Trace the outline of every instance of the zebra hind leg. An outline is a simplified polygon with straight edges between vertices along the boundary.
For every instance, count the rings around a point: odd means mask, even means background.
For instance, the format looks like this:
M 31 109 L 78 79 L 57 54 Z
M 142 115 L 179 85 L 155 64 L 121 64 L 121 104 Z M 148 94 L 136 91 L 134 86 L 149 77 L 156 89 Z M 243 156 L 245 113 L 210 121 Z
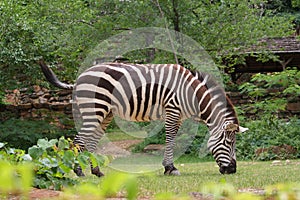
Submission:
M 108 115 L 103 121 L 100 126 L 99 122 L 95 116 L 95 122 L 91 122 L 91 120 L 90 119 L 87 123 L 83 123 L 82 127 L 78 134 L 77 134 L 75 138 L 74 143 L 79 145 L 80 149 L 80 151 L 87 150 L 90 152 L 95 152 L 98 143 L 101 138 L 104 134 L 105 133 L 104 131 L 109 123 L 112 119 L 113 118 L 111 113 L 108 114 Z M 100 170 L 99 166 L 92 166 L 92 163 L 91 166 L 91 173 L 99 177 L 104 176 L 104 175 Z M 77 176 L 85 176 L 80 166 L 76 165 L 73 171 L 75 172 Z M 90 128 L 92 125 L 93 129 Z
M 81 152 L 86 150 L 93 153 L 94 152 L 95 152 L 97 145 L 98 142 L 104 133 L 104 131 L 99 127 L 93 131 L 92 134 L 94 135 L 90 135 L 89 133 L 90 140 L 88 140 L 88 144 L 84 145 L 85 141 L 87 141 L 87 139 L 79 139 L 81 134 L 81 131 L 75 138 L 74 144 L 75 143 L 79 145 L 79 151 Z M 99 166 L 93 166 L 91 162 L 90 164 L 91 168 L 91 173 L 99 177 L 104 176 L 104 175 L 100 170 Z M 80 177 L 85 176 L 81 167 L 80 167 L 78 163 L 74 168 L 73 172 L 74 171 L 76 175 Z M 85 138 L 87 138 L 87 135 L 85 135 Z
M 104 133 L 106 129 L 108 125 L 109 125 L 113 118 L 113 115 L 111 111 L 103 121 L 101 125 L 101 128 Z M 104 175 L 100 170 L 99 166 L 93 167 L 91 164 L 91 173 L 99 177 L 105 176 Z

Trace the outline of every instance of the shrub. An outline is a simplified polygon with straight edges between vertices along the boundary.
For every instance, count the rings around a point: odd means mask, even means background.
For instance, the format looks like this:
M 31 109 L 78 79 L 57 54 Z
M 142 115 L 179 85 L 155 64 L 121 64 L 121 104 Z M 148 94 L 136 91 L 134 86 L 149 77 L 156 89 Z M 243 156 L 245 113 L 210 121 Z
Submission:
M 260 148 L 268 148 L 276 146 L 280 146 L 289 145 L 295 148 L 298 152 L 291 156 L 295 158 L 300 157 L 300 143 L 299 132 L 300 120 L 296 118 L 293 118 L 288 122 L 269 115 L 259 120 L 249 122 L 245 122 L 245 126 L 250 130 L 242 134 L 237 134 L 237 157 L 240 159 L 255 159 L 262 160 L 283 159 L 290 158 L 291 155 L 286 155 L 282 154 L 276 155 L 271 151 L 267 151 L 262 154 L 258 155 L 255 154 L 255 151 Z
M 76 129 L 67 130 L 63 130 L 58 128 L 54 125 L 50 124 L 46 121 L 24 120 L 18 119 L 10 119 L 0 124 L 0 141 L 7 143 L 11 147 L 26 150 L 33 145 L 36 144 L 39 139 L 44 138 L 52 139 L 55 138 L 59 138 L 60 136 L 71 137 L 76 133 Z
M 67 186 L 72 186 L 78 183 L 78 181 L 68 174 L 72 172 L 75 166 L 80 166 L 83 170 L 90 166 L 91 163 L 94 166 L 102 166 L 108 164 L 108 160 L 105 156 L 95 155 L 86 151 L 82 152 L 78 152 L 77 147 L 74 146 L 73 143 L 63 137 L 62 136 L 59 140 L 55 139 L 49 140 L 43 139 L 39 139 L 36 145 L 33 146 L 28 149 L 28 154 L 23 150 L 6 147 L 4 143 L 0 143 L 0 158 L 3 162 L 15 165 L 22 163 L 26 166 L 30 160 L 30 169 L 31 169 L 30 173 L 34 172 L 33 186 L 39 188 L 45 188 L 59 190 Z M 0 171 L 1 178 L 6 175 L 3 171 Z

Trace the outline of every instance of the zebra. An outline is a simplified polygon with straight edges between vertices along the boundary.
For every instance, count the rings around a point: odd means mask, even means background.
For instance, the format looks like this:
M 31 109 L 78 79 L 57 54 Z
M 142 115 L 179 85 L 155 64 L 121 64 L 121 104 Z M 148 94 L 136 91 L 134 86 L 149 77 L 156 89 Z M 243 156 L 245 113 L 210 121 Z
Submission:
M 82 151 L 83 150 L 94 152 L 99 141 L 104 134 L 107 127 L 115 115 L 129 121 L 144 122 L 154 120 L 164 120 L 165 124 L 166 138 L 166 145 L 162 164 L 165 168 L 164 175 L 180 175 L 179 170 L 174 166 L 173 159 L 173 150 L 176 134 L 182 123 L 186 119 L 191 118 L 197 121 L 205 123 L 209 129 L 210 133 L 210 137 L 207 145 L 218 165 L 220 174 L 230 174 L 236 172 L 235 136 L 237 132 L 241 132 L 247 129 L 239 126 L 239 122 L 232 103 L 225 93 L 221 86 L 214 82 L 211 76 L 207 74 L 195 71 L 191 71 L 177 64 L 151 64 L 105 63 L 97 64 L 91 67 L 80 74 L 74 85 L 62 83 L 45 63 L 44 61 L 40 61 L 39 63 L 46 78 L 50 83 L 57 87 L 64 89 L 74 89 L 73 101 L 78 108 L 82 118 L 82 125 L 74 139 L 74 143 L 78 145 Z M 103 175 L 98 166 L 92 168 L 91 172 L 99 177 Z M 80 167 L 76 167 L 75 172 L 78 176 L 84 176 Z

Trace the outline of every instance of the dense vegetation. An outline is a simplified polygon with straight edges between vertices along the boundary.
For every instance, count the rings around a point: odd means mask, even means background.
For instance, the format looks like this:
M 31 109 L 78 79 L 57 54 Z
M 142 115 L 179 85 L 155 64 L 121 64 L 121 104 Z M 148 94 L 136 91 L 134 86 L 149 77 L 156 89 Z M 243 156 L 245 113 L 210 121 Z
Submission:
M 3 99 L 7 90 L 29 87 L 35 85 L 50 87 L 44 80 L 37 62 L 43 58 L 64 82 L 72 82 L 76 77 L 77 71 L 88 54 L 99 44 L 112 36 L 127 30 L 143 27 L 155 27 L 168 28 L 184 34 L 192 38 L 204 48 L 216 63 L 225 81 L 225 87 L 235 88 L 251 98 L 252 104 L 237 108 L 241 124 L 250 130 L 244 134 L 237 135 L 237 160 L 266 160 L 300 158 L 299 119 L 295 117 L 280 119 L 278 112 L 286 109 L 287 102 L 293 102 L 300 93 L 299 70 L 288 68 L 282 72 L 270 74 L 257 74 L 252 76 L 250 81 L 238 86 L 231 83 L 230 78 L 224 72 L 223 60 L 226 56 L 233 64 L 243 62 L 243 54 L 238 59 L 230 56 L 237 54 L 236 49 L 253 45 L 261 38 L 291 36 L 295 27 L 300 27 L 300 4 L 298 0 L 278 0 L 274 1 L 262 0 L 222 0 L 182 1 L 176 0 L 154 1 L 110 0 L 95 1 L 89 0 L 41 0 L 31 1 L 1 0 L 0 5 L 0 104 L 5 104 Z M 80 165 L 83 169 L 89 168 L 90 162 L 94 165 L 106 165 L 109 161 L 107 157 L 94 155 L 87 152 L 79 153 L 68 138 L 72 138 L 76 132 L 74 128 L 70 130 L 62 130 L 49 120 L 38 121 L 10 118 L 4 111 L 1 115 L 6 115 L 6 121 L 1 121 L 0 128 L 0 197 L 7 198 L 12 192 L 28 194 L 31 186 L 60 190 L 72 186 L 69 191 L 72 196 L 75 192 L 84 197 L 91 194 L 98 198 L 115 196 L 121 188 L 125 188 L 128 199 L 135 199 L 138 194 L 138 183 L 148 192 L 154 190 L 147 183 L 161 188 L 159 182 L 174 181 L 173 177 L 155 177 L 156 183 L 152 176 L 137 178 L 130 175 L 114 174 L 101 181 L 93 179 L 78 179 L 71 173 L 75 165 Z M 190 173 L 177 181 L 188 186 L 187 191 L 175 189 L 175 193 L 190 191 L 191 183 L 199 179 L 199 171 L 206 173 L 215 181 L 214 185 L 206 184 L 199 191 L 210 193 L 221 199 L 262 199 L 258 197 L 238 195 L 231 185 L 225 184 L 223 179 L 206 169 L 215 170 L 212 163 L 203 163 L 204 168 L 185 166 Z M 248 179 L 244 181 L 250 185 L 238 185 L 238 187 L 262 187 L 277 182 L 265 182 L 259 185 L 259 179 L 269 180 L 267 175 L 281 173 L 280 169 L 261 171 L 257 168 L 265 169 L 270 163 L 255 166 L 241 166 L 240 177 L 226 176 L 225 179 L 232 181 Z M 176 59 L 173 53 L 155 49 L 143 49 L 121 55 L 130 62 L 153 63 L 175 63 Z M 193 160 L 200 155 L 205 161 L 212 158 L 207 152 L 204 145 L 207 139 L 207 128 L 200 125 L 192 143 L 186 150 L 186 156 Z M 288 195 L 293 199 L 299 198 L 299 190 L 294 190 L 298 185 L 289 184 L 284 186 L 280 185 L 270 186 L 264 199 L 276 199 L 281 195 Z M 139 152 L 148 144 L 159 144 L 165 141 L 164 129 L 157 136 L 149 137 L 133 150 Z M 298 180 L 297 174 L 289 174 L 299 170 L 296 166 L 286 166 L 286 177 L 296 178 L 283 180 Z M 274 153 L 274 147 L 280 147 L 287 144 L 295 149 L 290 153 L 284 152 Z M 254 110 L 261 114 L 251 121 L 243 114 L 246 109 Z M 174 199 L 174 194 L 166 194 L 164 190 L 156 199 Z M 114 131 L 118 127 L 113 122 L 107 131 Z M 179 62 L 184 65 L 190 67 L 183 58 L 179 57 Z M 265 54 L 264 59 L 273 59 L 275 55 Z M 249 174 L 256 174 L 256 183 Z M 168 190 L 169 184 L 165 183 L 163 189 Z M 270 98 L 265 95 L 275 90 Z M 185 139 L 181 134 L 178 139 Z M 187 184 L 189 177 L 192 181 Z
M 299 11 L 300 7 L 298 1 L 237 1 L 187 1 L 181 2 L 177 0 L 169 1 L 84 1 L 80 0 L 72 1 L 21 1 L 5 0 L 0 3 L 1 16 L 0 21 L 1 34 L 0 41 L 1 46 L 0 55 L 0 100 L 5 94 L 5 89 L 12 89 L 26 87 L 36 84 L 48 86 L 44 79 L 36 62 L 41 59 L 46 60 L 63 81 L 71 81 L 75 79 L 76 73 L 85 56 L 102 41 L 125 30 L 130 30 L 140 27 L 159 27 L 168 28 L 186 34 L 202 45 L 214 60 L 222 72 L 223 67 L 222 60 L 226 56 L 230 57 L 240 47 L 255 44 L 260 38 L 267 37 L 290 36 L 294 30 L 300 23 Z M 262 145 L 257 141 L 254 149 L 250 151 L 245 148 L 250 141 L 248 137 L 264 140 L 264 147 L 275 145 L 292 144 L 299 152 L 300 146 L 296 136 L 294 141 L 274 139 L 275 133 L 282 135 L 288 130 L 290 135 L 298 134 L 296 128 L 299 122 L 295 119 L 288 124 L 276 117 L 279 110 L 284 110 L 287 103 L 300 94 L 299 79 L 299 71 L 295 68 L 271 75 L 257 74 L 252 77 L 251 81 L 239 86 L 239 90 L 252 98 L 253 103 L 245 107 L 238 108 L 241 124 L 251 127 L 250 132 L 245 135 L 237 137 L 240 141 L 237 146 L 242 157 L 248 159 L 255 157 L 254 150 Z M 40 122 L 30 121 L 21 121 L 17 119 L 9 119 L 8 121 L 1 123 L 1 141 L 8 142 L 11 147 L 27 149 L 47 134 L 48 139 L 57 138 L 60 134 L 71 138 L 76 131 L 72 130 L 64 132 L 52 125 L 48 125 L 49 121 Z M 124 55 L 129 61 L 150 62 L 175 62 L 173 54 L 161 50 L 145 49 Z M 199 149 L 199 144 L 204 142 L 207 132 L 201 125 L 191 147 L 186 152 L 197 156 Z M 248 123 L 243 114 L 244 109 L 251 109 L 260 111 L 264 117 Z M 135 151 L 141 150 L 144 146 L 150 143 L 162 143 L 164 139 L 163 133 L 160 137 L 147 138 Z M 265 95 L 269 89 L 281 88 L 271 99 L 266 99 Z M 224 73 L 224 80 L 229 82 L 228 77 Z M 232 63 L 243 61 L 238 59 Z M 274 57 L 270 54 L 269 60 Z
M 62 80 L 70 81 L 74 79 L 79 66 L 87 54 L 102 41 L 120 32 L 140 27 L 166 27 L 178 31 L 191 37 L 204 47 L 217 62 L 221 61 L 221 54 L 231 55 L 237 47 L 253 44 L 263 37 L 287 36 L 292 34 L 294 25 L 292 22 L 299 24 L 299 5 L 298 1 L 258 1 L 254 0 L 248 1 L 195 1 L 191 0 L 182 2 L 177 0 L 169 1 L 120 1 L 116 0 L 92 1 L 78 0 L 74 1 L 60 0 L 48 1 L 44 0 L 32 1 L 25 1 L 3 0 L 0 4 L 1 15 L 0 22 L 0 42 L 1 46 L 0 55 L 0 88 L 4 89 L 22 87 L 38 83 L 45 85 L 44 81 L 40 80 L 41 73 L 36 63 L 37 60 L 44 59 L 59 73 Z M 166 56 L 164 52 L 156 51 L 152 56 L 150 51 L 141 51 L 139 53 L 131 54 L 128 59 L 132 61 L 136 60 L 168 62 L 174 63 L 174 56 Z

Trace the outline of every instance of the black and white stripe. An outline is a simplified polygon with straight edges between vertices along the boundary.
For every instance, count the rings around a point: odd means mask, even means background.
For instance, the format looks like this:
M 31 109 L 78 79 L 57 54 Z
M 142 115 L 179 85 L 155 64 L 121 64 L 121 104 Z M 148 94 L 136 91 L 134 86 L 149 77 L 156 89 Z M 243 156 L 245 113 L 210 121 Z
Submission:
M 83 123 L 81 128 L 74 142 L 91 152 L 95 151 L 98 142 L 112 118 L 116 115 L 126 120 L 139 122 L 143 121 L 160 120 L 165 120 L 166 136 L 166 147 L 163 162 L 165 169 L 165 174 L 180 174 L 173 164 L 173 149 L 176 134 L 184 119 L 191 118 L 206 123 L 210 130 L 211 135 L 208 145 L 220 167 L 220 173 L 234 173 L 236 169 L 235 152 L 235 134 L 239 129 L 237 117 L 230 101 L 226 96 L 224 90 L 217 84 L 212 79 L 209 75 L 198 72 L 192 72 L 187 69 L 175 64 L 152 64 L 146 65 L 115 63 L 105 63 L 91 67 L 80 75 L 77 80 L 74 89 L 74 101 L 77 105 L 81 114 Z M 54 84 L 57 86 L 64 84 L 59 82 Z

